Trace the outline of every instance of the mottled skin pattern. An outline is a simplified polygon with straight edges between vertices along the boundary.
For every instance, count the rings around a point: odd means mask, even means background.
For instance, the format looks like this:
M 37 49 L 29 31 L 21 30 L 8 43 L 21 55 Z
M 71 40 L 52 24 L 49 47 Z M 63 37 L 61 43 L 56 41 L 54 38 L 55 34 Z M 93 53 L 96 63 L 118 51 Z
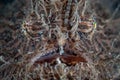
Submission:
M 25 67 L 28 66 L 31 68 L 27 71 L 32 71 L 35 69 L 30 67 L 36 67 L 39 64 L 43 64 L 47 62 L 53 65 L 57 65 L 64 63 L 67 65 L 75 65 L 81 62 L 90 62 L 89 58 L 84 55 L 89 54 L 89 50 L 92 50 L 93 47 L 91 47 L 91 41 L 89 37 L 88 39 L 88 34 L 92 33 L 94 28 L 93 20 L 92 17 L 88 16 L 81 15 L 82 10 L 81 12 L 78 7 L 82 7 L 81 10 L 84 7 L 84 2 L 83 0 L 81 6 L 79 6 L 80 1 L 77 2 L 72 0 L 56 1 L 46 1 L 42 0 L 37 2 L 35 0 L 29 4 L 30 9 L 27 7 L 24 8 L 28 9 L 28 12 L 21 14 L 23 13 L 18 13 L 14 14 L 15 18 L 19 18 L 14 23 L 11 21 L 2 21 L 6 23 L 4 23 L 0 22 L 3 24 L 0 30 L 0 33 L 1 47 L 2 45 L 0 54 L 2 54 L 1 60 L 2 59 L 6 60 L 5 61 L 4 63 L 10 65 L 11 67 L 16 65 L 15 69 L 19 69 L 18 70 L 19 73 L 19 70 L 26 69 Z M 18 73 L 12 69 L 8 72 L 19 74 Z M 0 68 L 7 73 L 7 65 L 5 69 L 2 69 L 3 66 Z M 24 20 L 18 20 L 23 16 Z M 32 7 L 31 4 L 35 4 Z M 10 73 L 8 76 L 12 76 Z M 0 73 L 5 76 L 7 75 Z M 28 65 L 23 65 L 26 64 Z M 18 68 L 16 67 L 19 66 Z

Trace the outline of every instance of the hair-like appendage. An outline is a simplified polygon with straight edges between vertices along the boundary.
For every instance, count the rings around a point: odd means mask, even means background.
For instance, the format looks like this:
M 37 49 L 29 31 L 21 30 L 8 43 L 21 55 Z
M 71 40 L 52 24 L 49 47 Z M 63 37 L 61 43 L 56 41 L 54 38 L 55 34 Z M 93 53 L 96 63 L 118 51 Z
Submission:
M 108 80 L 112 79 L 110 76 L 112 73 L 110 75 L 105 73 L 110 73 L 109 69 L 105 67 L 109 65 L 106 64 L 106 58 L 104 57 L 112 58 L 108 54 L 108 52 L 112 52 L 113 46 L 111 46 L 111 44 L 113 45 L 112 41 L 116 42 L 116 40 L 120 39 L 117 37 L 109 36 L 108 38 L 107 34 L 110 32 L 105 30 L 107 30 L 106 26 L 104 31 L 104 29 L 101 25 L 99 18 L 95 11 L 93 1 L 91 0 L 25 0 L 26 3 L 25 3 L 21 1 L 24 5 L 21 4 L 21 9 L 12 16 L 16 18 L 16 22 L 9 21 L 9 19 L 0 21 L 0 23 L 2 22 L 3 23 L 3 27 L 0 27 L 0 31 L 2 31 L 0 35 L 1 44 L 3 45 L 2 49 L 0 44 L 0 48 L 1 49 L 0 56 L 0 70 L 0 79 L 5 80 Z M 13 7 L 20 2 L 15 0 L 12 4 Z M 19 24 L 19 29 L 14 27 Z M 1 36 L 3 39 L 1 41 Z M 24 13 L 19 13 L 19 12 L 23 12 Z M 5 26 L 10 26 L 8 27 L 4 27 Z

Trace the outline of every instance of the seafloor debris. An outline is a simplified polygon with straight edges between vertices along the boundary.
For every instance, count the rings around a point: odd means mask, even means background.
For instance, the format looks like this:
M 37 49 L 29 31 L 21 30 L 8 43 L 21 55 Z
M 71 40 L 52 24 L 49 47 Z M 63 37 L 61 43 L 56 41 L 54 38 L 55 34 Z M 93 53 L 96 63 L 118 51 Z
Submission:
M 119 79 L 120 69 L 120 61 L 119 63 L 120 57 L 120 49 L 119 45 L 120 41 L 120 35 L 119 20 L 106 20 L 97 14 L 96 10 L 98 6 L 95 6 L 98 2 L 92 2 L 92 0 L 29 0 L 31 1 L 25 0 L 26 1 L 19 0 L 15 0 L 9 4 L 4 5 L 0 6 L 0 8 L 4 6 L 4 10 L 0 10 L 5 14 L 2 14 L 0 22 L 0 79 L 5 80 L 114 80 Z M 4 13 L 7 9 L 8 13 Z M 112 27 L 115 26 L 116 28 Z

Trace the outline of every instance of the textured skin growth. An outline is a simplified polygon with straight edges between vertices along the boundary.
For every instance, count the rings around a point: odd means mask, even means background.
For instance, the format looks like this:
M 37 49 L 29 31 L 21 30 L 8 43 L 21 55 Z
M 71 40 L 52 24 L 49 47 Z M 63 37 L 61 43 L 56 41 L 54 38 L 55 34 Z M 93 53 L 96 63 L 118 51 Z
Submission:
M 38 0 L 16 0 L 5 8 L 10 12 L 8 16 L 7 12 L 2 15 L 6 17 L 0 16 L 0 73 L 0 79 L 5 80 L 116 80 L 119 75 L 119 66 L 115 66 L 119 64 L 119 51 L 120 53 L 119 44 L 120 39 L 119 35 L 119 27 L 113 29 L 113 24 L 115 23 L 119 23 L 119 20 L 114 22 L 107 23 L 97 15 L 94 9 L 99 6 L 94 6 L 95 0 Z M 114 26 L 118 26 L 118 24 L 115 24 Z M 16 5 L 20 5 L 17 8 Z M 0 7 L 1 9 L 1 4 Z M 12 8 L 7 8 L 10 7 Z

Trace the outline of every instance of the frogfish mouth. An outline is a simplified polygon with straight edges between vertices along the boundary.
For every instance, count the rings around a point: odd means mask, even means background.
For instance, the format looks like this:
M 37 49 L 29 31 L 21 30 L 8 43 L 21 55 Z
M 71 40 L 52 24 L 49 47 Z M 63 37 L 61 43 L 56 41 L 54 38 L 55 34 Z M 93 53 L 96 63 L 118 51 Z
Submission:
M 58 64 L 60 63 L 58 62 L 63 63 L 67 65 L 74 65 L 81 62 L 87 62 L 86 59 L 79 54 L 78 56 L 78 54 L 74 54 L 74 52 L 72 51 L 67 51 L 66 49 L 62 55 L 60 53 L 59 55 L 60 49 L 58 48 L 53 50 L 46 52 L 48 53 L 42 53 L 44 54 L 40 56 L 34 61 L 34 65 L 39 64 L 49 63 L 53 65 Z M 59 58 L 59 62 L 58 60 Z

